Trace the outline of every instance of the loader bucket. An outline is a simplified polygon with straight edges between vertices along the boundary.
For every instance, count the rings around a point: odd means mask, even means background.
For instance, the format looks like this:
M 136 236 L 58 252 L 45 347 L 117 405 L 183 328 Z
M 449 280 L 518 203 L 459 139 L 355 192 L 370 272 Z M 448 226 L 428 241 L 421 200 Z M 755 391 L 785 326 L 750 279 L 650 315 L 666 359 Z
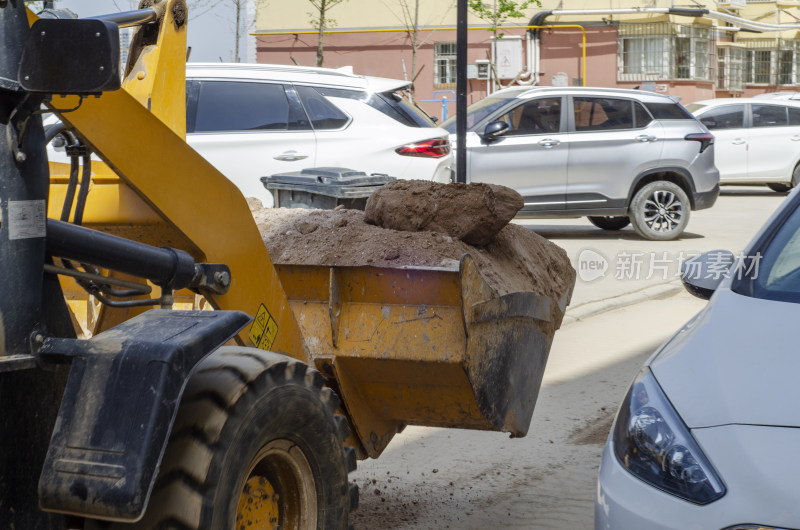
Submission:
M 365 456 L 377 457 L 395 434 L 408 425 L 463 428 L 500 431 L 523 437 L 527 432 L 538 395 L 554 331 L 558 328 L 571 292 L 556 300 L 525 291 L 499 296 L 485 281 L 472 258 L 466 254 L 456 266 L 448 268 L 412 267 L 336 267 L 297 265 L 277 265 L 277 270 L 305 340 L 311 362 L 330 379 L 341 396 Z

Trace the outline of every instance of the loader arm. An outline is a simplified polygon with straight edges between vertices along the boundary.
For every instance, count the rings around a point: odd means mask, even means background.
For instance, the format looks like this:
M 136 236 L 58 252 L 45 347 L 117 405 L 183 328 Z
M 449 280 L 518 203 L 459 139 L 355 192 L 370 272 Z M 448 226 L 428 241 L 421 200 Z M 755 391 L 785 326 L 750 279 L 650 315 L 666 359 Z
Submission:
M 55 97 L 48 106 L 80 136 L 105 163 L 93 165 L 93 189 L 87 202 L 86 223 L 98 226 L 130 224 L 129 210 L 134 209 L 148 224 L 160 223 L 179 234 L 183 244 L 170 241 L 171 246 L 182 247 L 199 261 L 226 263 L 231 271 L 231 285 L 226 295 L 204 294 L 215 309 L 239 309 L 257 318 L 252 326 L 237 336 L 240 343 L 286 354 L 305 362 L 306 356 L 303 340 L 282 287 L 244 197 L 232 183 L 185 142 L 185 92 L 186 10 L 183 0 L 162 0 L 160 20 L 140 28 L 133 41 L 123 89 L 80 100 L 77 96 Z M 57 193 L 51 193 L 51 209 L 60 207 Z M 113 187 L 116 201 L 109 205 L 108 187 Z M 137 131 L 135 141 L 131 141 L 130 131 Z

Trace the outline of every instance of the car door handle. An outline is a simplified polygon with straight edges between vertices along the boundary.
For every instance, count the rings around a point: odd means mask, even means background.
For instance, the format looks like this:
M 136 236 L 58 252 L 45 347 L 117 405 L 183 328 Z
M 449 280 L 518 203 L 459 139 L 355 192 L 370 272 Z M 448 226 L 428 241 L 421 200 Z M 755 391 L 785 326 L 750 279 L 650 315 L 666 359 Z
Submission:
M 800 135 L 796 135 L 790 138 L 792 139 L 790 140 L 795 141 L 800 141 Z
M 308 155 L 304 155 L 299 153 L 295 151 L 288 151 L 274 157 L 275 160 L 284 161 L 295 161 L 304 159 L 308 157 Z
M 554 139 L 542 139 L 537 143 L 541 146 L 548 148 L 561 144 L 560 140 Z
M 734 145 L 741 145 L 746 143 L 746 140 L 739 138 L 735 139 L 731 142 Z
M 635 136 L 635 141 L 642 143 L 649 142 L 654 142 L 658 139 L 654 136 L 646 135 L 640 135 L 636 137 Z

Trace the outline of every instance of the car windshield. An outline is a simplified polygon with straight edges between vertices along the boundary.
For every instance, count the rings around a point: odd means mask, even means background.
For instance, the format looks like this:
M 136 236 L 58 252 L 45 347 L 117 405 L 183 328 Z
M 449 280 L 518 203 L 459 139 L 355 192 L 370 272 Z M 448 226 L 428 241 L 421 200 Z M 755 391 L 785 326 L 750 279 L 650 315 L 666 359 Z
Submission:
M 800 303 L 800 209 L 798 205 L 800 196 L 796 196 L 793 201 L 793 208 L 789 208 L 786 213 L 773 224 L 774 228 L 766 232 L 761 241 L 749 255 L 744 257 L 743 263 L 734 273 L 733 290 L 737 293 L 758 298 L 796 303 Z
M 467 129 L 469 130 L 479 123 L 496 110 L 512 100 L 516 99 L 516 96 L 489 96 L 471 105 L 467 109 Z M 456 133 L 456 116 L 454 115 L 442 123 L 442 127 L 452 134 Z
M 699 110 L 707 106 L 705 105 L 696 103 L 692 103 L 685 106 L 685 107 L 689 112 L 694 113 Z

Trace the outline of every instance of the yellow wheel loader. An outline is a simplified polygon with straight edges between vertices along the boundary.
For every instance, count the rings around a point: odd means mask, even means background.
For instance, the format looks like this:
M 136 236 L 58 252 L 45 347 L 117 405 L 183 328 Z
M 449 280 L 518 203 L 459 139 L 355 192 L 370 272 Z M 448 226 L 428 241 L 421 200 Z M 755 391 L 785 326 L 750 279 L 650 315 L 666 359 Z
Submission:
M 394 435 L 410 424 L 504 431 L 522 437 L 528 430 L 552 338 L 544 330 L 559 326 L 570 292 L 558 301 L 526 292 L 498 295 L 483 279 L 468 255 L 457 266 L 434 268 L 324 267 L 273 264 L 241 192 L 185 143 L 185 70 L 187 10 L 184 0 L 144 0 L 138 10 L 85 19 L 36 18 L 20 0 L 0 0 L 0 267 L 3 288 L 0 307 L 0 529 L 344 529 L 358 500 L 357 487 L 347 481 L 359 458 L 378 457 Z M 65 143 L 71 164 L 48 164 L 45 145 L 57 136 Z M 136 27 L 127 65 L 119 66 L 119 27 Z M 41 117 L 46 108 L 61 120 L 44 130 Z

